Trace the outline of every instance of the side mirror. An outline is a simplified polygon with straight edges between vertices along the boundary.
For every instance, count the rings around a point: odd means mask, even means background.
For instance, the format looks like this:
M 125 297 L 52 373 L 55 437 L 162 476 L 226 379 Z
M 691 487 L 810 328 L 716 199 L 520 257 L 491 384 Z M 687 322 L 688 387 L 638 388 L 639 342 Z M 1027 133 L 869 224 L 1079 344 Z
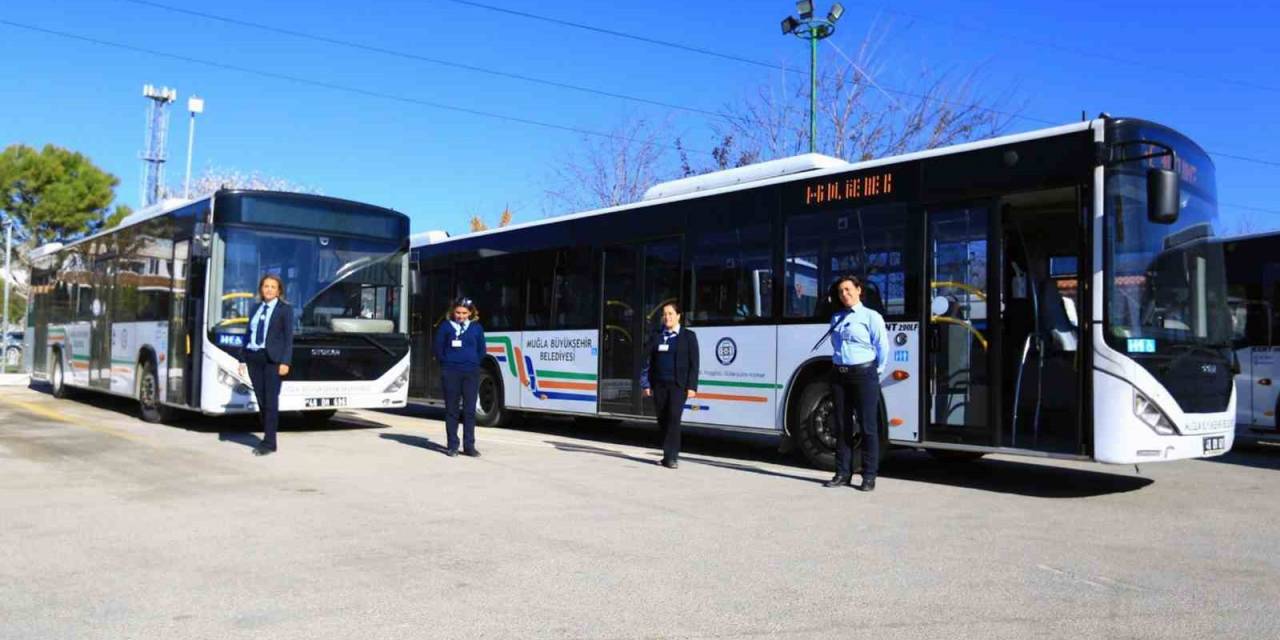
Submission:
M 1148 218 L 1151 222 L 1159 224 L 1172 224 L 1178 220 L 1180 207 L 1180 191 L 1178 174 L 1174 171 L 1166 169 L 1150 169 L 1147 173 L 1147 198 Z

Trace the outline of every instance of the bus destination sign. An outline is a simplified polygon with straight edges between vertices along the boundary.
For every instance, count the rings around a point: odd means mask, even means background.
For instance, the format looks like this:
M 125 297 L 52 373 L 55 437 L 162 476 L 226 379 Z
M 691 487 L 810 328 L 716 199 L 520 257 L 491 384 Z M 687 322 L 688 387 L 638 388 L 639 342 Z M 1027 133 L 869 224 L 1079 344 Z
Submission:
M 806 185 L 804 189 L 804 205 L 809 206 L 840 202 L 856 201 L 893 194 L 895 189 L 894 173 L 887 171 L 854 176 L 826 179 Z

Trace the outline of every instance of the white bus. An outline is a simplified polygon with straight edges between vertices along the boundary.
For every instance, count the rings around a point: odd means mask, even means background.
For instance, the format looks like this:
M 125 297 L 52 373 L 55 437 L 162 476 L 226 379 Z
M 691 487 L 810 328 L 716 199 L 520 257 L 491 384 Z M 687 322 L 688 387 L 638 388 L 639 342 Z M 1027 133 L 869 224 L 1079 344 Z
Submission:
M 312 418 L 327 419 L 339 408 L 378 408 L 406 404 L 409 358 L 407 291 L 408 217 L 395 211 L 334 198 L 278 192 L 223 190 L 204 200 L 168 202 L 134 214 L 114 228 L 66 245 L 47 245 L 32 251 L 32 294 L 25 335 L 24 365 L 34 379 L 50 381 L 55 396 L 63 397 L 69 388 L 89 389 L 138 399 L 143 419 L 160 422 L 181 408 L 212 415 L 255 412 L 256 406 L 249 380 L 238 373 L 237 355 L 247 339 L 248 319 L 262 274 L 277 273 L 286 284 L 286 298 L 296 309 L 293 365 L 281 389 L 281 411 L 313 411 Z
M 884 314 L 894 343 L 882 393 L 883 436 L 891 443 L 961 458 L 999 452 L 1132 464 L 1216 455 L 1232 446 L 1235 403 L 1221 246 L 1212 241 L 1217 214 L 1214 166 L 1205 153 L 1186 137 L 1154 122 L 1103 117 L 1093 121 L 855 164 L 812 154 L 656 185 L 641 202 L 450 238 L 436 231 L 416 236 L 412 253 L 414 364 L 410 396 L 432 403 L 440 399 L 429 343 L 451 295 L 476 299 L 489 342 L 480 395 L 481 423 L 494 424 L 524 411 L 618 419 L 652 419 L 653 409 L 637 388 L 642 353 L 663 301 L 680 300 L 703 348 L 699 395 L 686 407 L 685 424 L 779 436 L 818 466 L 831 466 L 834 442 L 829 391 L 830 348 L 820 343 L 832 311 L 826 291 L 838 274 L 854 273 L 867 283 L 866 300 Z
M 1237 438 L 1265 445 L 1280 445 L 1280 424 L 1277 420 L 1277 412 L 1280 408 L 1280 337 L 1277 333 L 1280 324 L 1280 232 L 1223 239 L 1228 286 L 1228 300 L 1233 315 L 1234 345 L 1240 372 L 1237 376 L 1238 401 L 1237 418 Z

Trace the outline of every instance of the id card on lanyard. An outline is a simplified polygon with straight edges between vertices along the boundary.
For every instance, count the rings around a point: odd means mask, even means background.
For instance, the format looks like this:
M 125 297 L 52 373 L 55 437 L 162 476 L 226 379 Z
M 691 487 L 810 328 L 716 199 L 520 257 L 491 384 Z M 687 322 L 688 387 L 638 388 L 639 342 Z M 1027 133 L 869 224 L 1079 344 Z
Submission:
M 668 340 L 673 336 L 668 336 L 664 334 L 662 340 L 663 338 L 663 342 L 658 346 L 658 352 L 668 352 L 671 345 L 668 344 Z
M 469 325 L 462 326 L 459 330 L 455 324 L 455 338 L 451 342 L 451 348 L 461 348 L 463 345 L 461 338 L 461 335 L 465 332 Z

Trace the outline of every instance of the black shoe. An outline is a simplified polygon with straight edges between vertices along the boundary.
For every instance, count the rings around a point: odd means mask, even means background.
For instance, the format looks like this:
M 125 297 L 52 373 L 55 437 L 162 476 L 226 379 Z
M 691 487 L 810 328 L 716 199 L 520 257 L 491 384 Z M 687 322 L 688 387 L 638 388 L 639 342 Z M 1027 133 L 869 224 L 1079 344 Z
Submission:
M 824 483 L 823 486 L 829 488 L 833 487 L 846 486 L 851 484 L 851 476 L 846 476 L 837 474 L 830 480 Z
M 275 448 L 269 448 L 265 446 L 259 445 L 253 449 L 253 455 L 258 456 L 264 456 L 269 455 L 275 452 Z
M 864 478 L 860 484 L 855 486 L 854 488 L 859 491 L 866 492 L 874 491 L 875 487 L 875 477 Z
M 477 458 L 481 456 L 480 452 L 476 449 L 473 448 L 468 450 L 464 450 L 463 455 L 470 457 Z
M 665 459 L 660 461 L 660 465 L 669 469 L 678 469 L 678 461 L 672 460 L 667 460 Z
M 457 449 L 455 448 L 451 448 L 447 450 L 446 455 L 449 457 L 457 457 L 459 453 Z

